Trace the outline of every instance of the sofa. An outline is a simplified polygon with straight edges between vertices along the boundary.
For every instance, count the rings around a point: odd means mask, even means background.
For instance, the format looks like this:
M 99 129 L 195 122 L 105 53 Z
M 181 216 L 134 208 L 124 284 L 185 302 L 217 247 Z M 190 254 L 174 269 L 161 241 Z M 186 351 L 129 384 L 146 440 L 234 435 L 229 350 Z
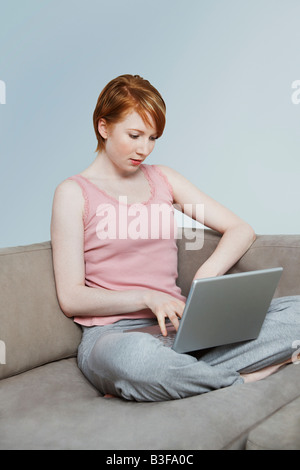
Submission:
M 189 450 L 275 450 L 300 449 L 300 365 L 296 362 L 285 366 L 264 380 L 211 391 L 205 394 L 183 399 L 159 402 L 129 402 L 122 399 L 103 397 L 82 374 L 77 365 L 76 354 L 81 338 L 81 328 L 62 313 L 57 299 L 52 261 L 51 241 L 0 249 L 0 450 L 103 450 L 113 452 L 124 450 L 183 452 Z M 230 271 L 231 273 L 283 266 L 283 273 L 274 297 L 300 294 L 300 235 L 258 235 L 253 245 Z M 210 230 L 183 228 L 178 237 L 178 284 L 187 296 L 194 273 L 215 248 L 221 235 Z

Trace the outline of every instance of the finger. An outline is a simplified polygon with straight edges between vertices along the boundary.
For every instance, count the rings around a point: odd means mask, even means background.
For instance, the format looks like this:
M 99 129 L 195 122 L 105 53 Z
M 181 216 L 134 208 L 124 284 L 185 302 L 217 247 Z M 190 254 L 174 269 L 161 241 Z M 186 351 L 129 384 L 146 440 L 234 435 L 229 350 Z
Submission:
M 180 301 L 178 302 L 174 302 L 174 310 L 179 317 L 181 318 L 183 314 L 185 306 L 185 303 Z
M 175 328 L 176 330 L 177 331 L 179 327 L 179 321 L 177 315 L 174 313 L 170 314 L 168 316 L 171 322 Z
M 165 317 L 164 315 L 160 315 L 158 316 L 157 317 L 158 323 L 161 331 L 163 335 L 163 336 L 167 336 L 167 331 L 165 323 Z

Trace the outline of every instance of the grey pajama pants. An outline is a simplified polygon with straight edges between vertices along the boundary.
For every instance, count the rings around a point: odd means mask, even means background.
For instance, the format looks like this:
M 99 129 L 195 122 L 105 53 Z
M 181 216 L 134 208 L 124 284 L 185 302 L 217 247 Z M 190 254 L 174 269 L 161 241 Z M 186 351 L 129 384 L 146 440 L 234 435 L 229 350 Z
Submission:
M 290 296 L 273 299 L 269 309 L 259 337 L 255 340 L 213 348 L 197 354 L 179 354 L 162 344 L 159 340 L 148 334 L 138 332 L 123 334 L 124 330 L 157 324 L 156 320 L 148 319 L 124 320 L 105 326 L 83 327 L 83 337 L 78 352 L 78 365 L 90 382 L 103 394 L 112 394 L 128 400 L 145 401 L 159 401 L 177 399 L 200 394 L 217 389 L 245 382 L 239 374 L 252 372 L 268 366 L 280 363 L 292 357 L 296 346 L 300 341 L 300 296 Z

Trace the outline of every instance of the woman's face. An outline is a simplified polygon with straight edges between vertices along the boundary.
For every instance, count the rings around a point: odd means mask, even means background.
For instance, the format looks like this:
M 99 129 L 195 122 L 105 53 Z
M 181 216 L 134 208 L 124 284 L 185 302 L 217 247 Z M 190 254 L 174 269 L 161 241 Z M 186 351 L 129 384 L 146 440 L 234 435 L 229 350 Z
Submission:
M 100 120 L 98 128 L 100 133 L 106 140 L 106 144 L 104 152 L 113 164 L 123 171 L 129 172 L 134 172 L 152 151 L 157 137 L 155 125 L 152 118 L 148 115 L 151 125 L 147 125 L 142 118 L 137 112 L 134 111 L 126 116 L 124 120 L 107 127 L 104 120 Z

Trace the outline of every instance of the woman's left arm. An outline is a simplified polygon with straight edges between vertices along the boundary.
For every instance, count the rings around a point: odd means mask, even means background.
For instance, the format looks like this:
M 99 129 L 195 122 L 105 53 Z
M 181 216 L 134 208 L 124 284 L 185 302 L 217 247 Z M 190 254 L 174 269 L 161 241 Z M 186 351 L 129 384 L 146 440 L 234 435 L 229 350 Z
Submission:
M 255 233 L 251 226 L 225 207 L 201 191 L 183 176 L 169 167 L 161 165 L 157 165 L 161 171 L 167 178 L 173 190 L 174 204 L 187 215 L 196 220 L 203 225 L 216 231 L 222 234 L 220 241 L 212 255 L 200 266 L 193 278 L 202 278 L 218 276 L 225 274 L 243 255 L 250 247 L 255 240 Z M 200 205 L 205 210 L 197 210 L 197 205 Z

